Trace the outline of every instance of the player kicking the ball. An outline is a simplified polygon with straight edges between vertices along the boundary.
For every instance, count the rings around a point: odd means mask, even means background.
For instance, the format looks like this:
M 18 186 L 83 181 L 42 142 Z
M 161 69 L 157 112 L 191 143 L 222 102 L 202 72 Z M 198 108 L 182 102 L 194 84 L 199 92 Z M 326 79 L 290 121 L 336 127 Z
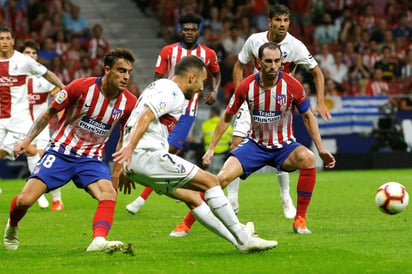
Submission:
M 124 164 L 124 168 L 131 181 L 123 181 L 119 183 L 120 189 L 124 187 L 125 192 L 130 191 L 130 185 L 134 186 L 133 182 L 152 187 L 155 192 L 183 201 L 191 209 L 197 220 L 206 227 L 231 243 L 242 253 L 246 253 L 270 249 L 277 246 L 277 242 L 263 240 L 254 234 L 253 224 L 242 225 L 233 211 L 220 185 L 217 177 L 176 155 L 169 152 L 168 135 L 179 118 L 184 113 L 186 102 L 192 98 L 196 93 L 203 90 L 207 74 L 206 66 L 200 58 L 193 56 L 188 56 L 181 59 L 175 68 L 175 73 L 172 79 L 160 79 L 150 84 L 143 93 L 126 126 L 125 133 L 124 147 L 113 155 L 115 163 L 113 174 L 117 177 L 121 170 L 120 164 Z M 208 205 L 202 200 L 198 191 L 203 192 Z

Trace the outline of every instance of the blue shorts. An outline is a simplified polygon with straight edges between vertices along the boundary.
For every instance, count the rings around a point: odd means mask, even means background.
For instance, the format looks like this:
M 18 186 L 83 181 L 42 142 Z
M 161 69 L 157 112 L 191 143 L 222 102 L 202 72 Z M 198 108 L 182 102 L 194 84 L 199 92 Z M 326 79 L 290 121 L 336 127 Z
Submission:
M 230 152 L 230 154 L 237 158 L 240 162 L 242 166 L 244 173 L 240 178 L 245 180 L 248 176 L 266 165 L 271 166 L 279 170 L 282 170 L 281 166 L 290 154 L 299 146 L 301 146 L 301 144 L 297 142 L 292 142 L 292 143 L 283 145 L 283 147 L 278 149 L 270 149 L 260 146 L 255 142 L 249 138 L 245 138 L 243 142 L 235 149 Z
M 183 114 L 179 119 L 175 127 L 168 137 L 168 143 L 179 149 L 181 149 L 188 135 L 195 120 L 195 116 L 191 116 L 186 114 Z
M 90 184 L 102 179 L 111 180 L 110 170 L 106 164 L 96 158 L 79 157 L 61 154 L 50 150 L 48 150 L 37 164 L 29 178 L 37 178 L 43 181 L 47 186 L 48 191 L 61 187 L 66 184 L 71 180 L 72 180 L 78 188 L 85 188 Z

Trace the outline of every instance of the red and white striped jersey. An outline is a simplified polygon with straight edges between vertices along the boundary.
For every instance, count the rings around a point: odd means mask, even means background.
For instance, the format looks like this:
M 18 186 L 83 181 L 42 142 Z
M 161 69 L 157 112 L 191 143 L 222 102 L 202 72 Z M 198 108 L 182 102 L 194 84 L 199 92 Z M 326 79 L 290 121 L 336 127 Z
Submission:
M 283 60 L 282 63 L 283 67 L 282 71 L 293 74 L 297 65 L 303 65 L 307 69 L 312 69 L 318 65 L 317 61 L 315 59 L 304 44 L 299 40 L 289 33 L 287 33 L 284 39 L 279 43 L 282 53 Z M 267 42 L 269 42 L 268 37 L 268 31 L 264 31 L 266 32 L 261 32 L 250 35 L 246 41 L 241 51 L 238 55 L 238 59 L 240 63 L 245 64 L 249 63 L 253 58 L 255 61 L 255 72 L 259 71 L 260 69 L 256 60 L 258 57 L 258 51 L 261 45 Z
M 0 60 L 0 118 L 8 118 L 15 116 L 27 117 L 30 118 L 28 94 L 26 84 L 27 78 L 30 76 L 35 76 L 39 77 L 43 75 L 47 72 L 47 68 L 28 56 L 26 56 L 19 52 L 14 51 L 12 57 L 4 60 Z
M 156 73 L 163 75 L 167 74 L 167 78 L 171 79 L 174 74 L 174 70 L 176 65 L 182 57 L 193 55 L 198 57 L 204 61 L 209 72 L 213 74 L 219 72 L 220 69 L 215 51 L 204 45 L 198 44 L 195 49 L 191 50 L 184 49 L 181 42 L 177 43 L 171 44 L 163 47 L 157 59 L 155 70 Z M 197 111 L 199 96 L 198 92 L 190 101 L 186 110 L 186 114 L 191 116 L 195 116 Z
M 227 107 L 227 112 L 232 115 L 236 114 L 240 108 L 243 102 L 247 102 L 251 119 L 251 128 L 250 137 L 258 144 L 268 148 L 280 148 L 285 143 L 289 143 L 296 140 L 293 134 L 293 108 L 305 102 L 306 104 L 304 111 L 308 109 L 307 97 L 300 82 L 287 73 L 279 72 L 279 80 L 273 88 L 269 89 L 263 89 L 259 84 L 259 73 L 252 74 L 243 80 L 236 89 Z
M 105 97 L 101 91 L 101 77 L 90 77 L 74 80 L 56 95 L 52 105 L 56 110 L 60 111 L 64 109 L 63 115 L 59 121 L 51 140 L 50 149 L 64 154 L 77 156 L 102 158 L 103 152 L 106 142 L 115 126 L 120 120 L 120 129 L 122 131 L 138 99 L 127 90 L 121 91 L 115 99 L 110 100 Z

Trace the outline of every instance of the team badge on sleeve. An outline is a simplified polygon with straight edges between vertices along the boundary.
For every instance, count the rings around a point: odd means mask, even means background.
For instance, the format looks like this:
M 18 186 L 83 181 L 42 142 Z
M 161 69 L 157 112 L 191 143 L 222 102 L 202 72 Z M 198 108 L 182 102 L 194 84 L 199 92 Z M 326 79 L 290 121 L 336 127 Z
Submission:
M 56 95 L 55 100 L 58 104 L 62 104 L 68 97 L 67 91 L 63 90 L 62 90 Z
M 159 104 L 159 108 L 162 112 L 163 111 L 166 109 L 166 103 L 164 102 L 160 102 Z

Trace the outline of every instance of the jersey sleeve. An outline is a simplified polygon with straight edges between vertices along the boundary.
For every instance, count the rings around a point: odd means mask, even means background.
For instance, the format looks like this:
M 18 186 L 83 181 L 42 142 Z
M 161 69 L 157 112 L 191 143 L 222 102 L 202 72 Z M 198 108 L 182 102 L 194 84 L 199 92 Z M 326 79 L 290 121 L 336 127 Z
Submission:
M 169 47 L 165 46 L 167 47 L 162 48 L 157 58 L 155 70 L 155 74 L 156 73 L 163 75 L 166 74 L 169 60 L 168 61 L 169 55 Z
M 220 67 L 218 63 L 217 56 L 215 51 L 209 48 L 207 48 L 208 55 L 209 59 L 208 68 L 211 72 L 212 73 L 214 74 L 220 71 Z
M 245 64 L 249 63 L 253 58 L 253 50 L 252 52 L 253 44 L 252 42 L 253 40 L 251 35 L 245 42 L 241 50 L 238 55 L 238 59 L 240 63 Z
M 305 69 L 309 70 L 315 68 L 318 64 L 316 60 L 312 55 L 307 48 L 301 41 L 297 40 L 295 54 L 296 54 L 294 62 L 298 65 L 301 65 L 305 67 Z
M 251 77 L 249 75 L 249 77 L 242 81 L 235 90 L 235 91 L 230 100 L 227 106 L 227 112 L 232 115 L 235 115 L 239 110 L 243 103 L 246 99 L 246 95 L 248 91 L 248 87 L 249 81 L 247 80 Z
M 42 76 L 46 73 L 48 69 L 45 66 L 31 58 L 32 57 L 28 57 L 27 59 L 26 57 L 26 63 L 30 72 L 30 74 L 35 76 L 38 77 Z
M 53 108 L 54 108 L 58 111 L 60 111 L 64 109 L 73 102 L 75 102 L 81 95 L 81 88 L 79 84 L 79 80 L 74 80 L 63 89 L 58 92 L 55 96 L 54 99 L 51 104 Z
M 120 124 L 120 130 L 124 131 L 123 130 L 131 114 L 135 107 L 137 102 L 137 98 L 130 92 L 126 90 L 124 90 L 123 93 L 126 97 L 126 105 L 125 109 L 124 114 L 121 119 Z

